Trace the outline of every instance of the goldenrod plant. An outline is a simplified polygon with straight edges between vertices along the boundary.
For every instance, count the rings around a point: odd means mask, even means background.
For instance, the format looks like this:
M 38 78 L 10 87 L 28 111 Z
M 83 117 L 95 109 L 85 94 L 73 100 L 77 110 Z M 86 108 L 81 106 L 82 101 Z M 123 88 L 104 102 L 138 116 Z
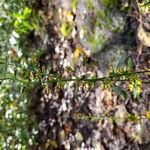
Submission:
M 1 69 L 0 78 L 0 149 L 5 150 L 15 149 L 18 150 L 28 150 L 34 143 L 36 146 L 36 137 L 38 133 L 38 128 L 34 117 L 30 118 L 29 108 L 31 101 L 28 96 L 28 92 L 32 90 L 35 85 L 39 85 L 43 87 L 46 93 L 48 93 L 48 88 L 49 84 L 55 83 L 58 88 L 62 88 L 67 82 L 72 82 L 77 85 L 79 83 L 82 87 L 89 88 L 94 88 L 96 83 L 100 83 L 105 88 L 109 88 L 116 92 L 122 99 L 127 99 L 131 91 L 134 98 L 139 100 L 142 90 L 142 83 L 150 83 L 150 80 L 141 80 L 140 75 L 150 76 L 150 67 L 144 70 L 138 71 L 133 71 L 131 59 L 130 58 L 125 66 L 120 65 L 111 68 L 108 76 L 100 78 L 97 78 L 96 75 L 87 73 L 79 77 L 77 75 L 73 78 L 63 78 L 60 72 L 53 73 L 49 70 L 45 68 L 41 68 L 38 62 L 39 57 L 43 54 L 43 49 L 32 53 L 28 51 L 27 44 L 27 36 L 39 26 L 40 22 L 38 22 L 40 16 L 35 16 L 34 11 L 31 6 L 34 1 L 29 1 L 29 3 L 25 0 L 20 1 L 16 0 L 1 0 L 0 3 L 0 71 Z M 69 21 L 74 17 L 69 13 L 69 20 L 64 20 L 64 23 L 62 23 L 60 30 L 64 37 L 68 37 L 72 31 L 72 27 Z M 74 51 L 75 59 L 75 66 L 81 54 L 88 58 L 89 56 L 88 52 L 78 47 Z M 47 149 L 51 144 L 53 148 L 57 148 L 57 143 L 51 140 L 46 142 L 45 148 Z M 79 118 L 81 118 L 94 121 L 97 120 L 97 116 L 83 116 L 79 114 Z M 128 119 L 133 120 L 138 120 L 141 116 L 130 116 L 129 114 Z M 150 110 L 147 110 L 145 117 L 150 120 Z M 126 89 L 122 88 L 121 83 L 125 83 L 128 85 Z M 73 7 L 77 7 L 77 0 L 74 0 L 72 6 Z M 90 41 L 95 42 L 94 46 L 102 40 L 98 38 L 98 41 Z M 110 1 L 104 0 L 106 6 L 108 6 Z M 71 68 L 67 68 L 69 69 L 75 74 L 74 70 Z M 149 2 L 147 2 L 146 6 L 149 6 Z M 30 128 L 30 133 L 29 130 L 29 126 Z

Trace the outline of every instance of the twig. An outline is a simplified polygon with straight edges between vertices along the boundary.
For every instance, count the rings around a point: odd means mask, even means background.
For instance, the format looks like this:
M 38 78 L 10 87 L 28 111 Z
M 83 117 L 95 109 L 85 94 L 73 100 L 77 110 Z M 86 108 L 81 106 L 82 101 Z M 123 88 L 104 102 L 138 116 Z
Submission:
M 119 79 L 119 77 L 128 76 L 139 74 L 150 73 L 150 71 L 146 70 L 143 71 L 129 72 L 120 73 L 120 74 L 111 75 L 107 77 L 97 78 L 92 79 L 88 78 L 90 79 L 86 78 L 74 78 L 76 79 L 70 78 L 59 78 L 48 80 L 44 82 L 40 82 L 43 83 L 53 83 L 57 82 L 55 83 L 64 82 L 69 82 L 73 81 L 80 82 L 98 82 L 102 81 L 100 82 L 107 81 L 122 81 L 120 82 L 130 81 L 126 79 L 125 80 L 121 79 Z M 29 80 L 31 81 L 27 81 L 14 77 L 8 77 L 4 78 L 0 78 L 0 81 L 9 80 L 15 80 L 25 83 L 37 83 L 37 81 L 34 81 L 36 82 Z M 146 80 L 145 83 L 147 82 Z
M 77 81 L 86 82 L 90 82 L 105 81 L 111 81 L 109 80 L 113 81 L 113 78 L 117 79 L 117 77 L 127 76 L 128 75 L 129 76 L 137 74 L 150 73 L 150 71 L 145 70 L 143 71 L 129 72 L 125 73 L 117 74 L 106 77 L 99 78 L 89 79 L 83 78 L 71 79 L 73 78 L 63 79 L 65 78 L 55 79 L 53 81 L 53 79 L 47 82 L 66 82 Z M 119 78 L 117 81 L 121 81 Z M 124 79 L 123 81 L 125 81 Z

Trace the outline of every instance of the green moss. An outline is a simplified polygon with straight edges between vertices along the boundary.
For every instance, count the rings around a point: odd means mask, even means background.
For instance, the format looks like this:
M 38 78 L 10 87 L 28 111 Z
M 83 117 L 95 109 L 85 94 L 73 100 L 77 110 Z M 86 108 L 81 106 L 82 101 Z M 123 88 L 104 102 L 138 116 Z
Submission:
M 88 9 L 90 10 L 94 9 L 93 2 L 92 0 L 87 0 L 86 3 Z
M 91 35 L 88 37 L 88 41 L 91 46 L 93 50 L 96 50 L 98 47 L 102 42 L 102 37 L 99 36 L 97 39 L 95 36 L 96 35 Z
M 61 26 L 60 30 L 64 37 L 66 37 L 70 36 L 71 32 L 72 32 L 72 28 L 71 24 L 67 22 L 63 22 L 61 25 Z
M 112 8 L 119 5 L 119 0 L 102 0 L 102 2 L 106 7 L 111 8 Z
M 76 9 L 78 4 L 79 0 L 72 0 L 71 3 L 71 5 L 72 9 Z

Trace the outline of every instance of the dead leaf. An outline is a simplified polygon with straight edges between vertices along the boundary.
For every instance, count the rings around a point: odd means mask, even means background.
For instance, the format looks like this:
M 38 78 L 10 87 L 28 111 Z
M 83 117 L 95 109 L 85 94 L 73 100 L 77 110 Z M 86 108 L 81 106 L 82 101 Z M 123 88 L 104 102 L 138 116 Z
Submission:
M 75 50 L 74 55 L 75 63 L 77 63 L 80 56 L 82 54 L 86 57 L 88 58 L 90 55 L 90 53 L 86 50 L 83 49 L 79 47 L 78 46 Z

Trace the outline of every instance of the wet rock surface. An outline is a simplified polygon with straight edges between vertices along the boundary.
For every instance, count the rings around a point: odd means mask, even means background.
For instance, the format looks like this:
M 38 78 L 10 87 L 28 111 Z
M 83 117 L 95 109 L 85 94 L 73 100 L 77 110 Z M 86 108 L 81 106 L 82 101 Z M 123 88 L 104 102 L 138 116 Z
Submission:
M 104 90 L 100 84 L 98 84 L 92 88 L 85 84 L 74 83 L 74 81 L 63 84 L 65 85 L 58 87 L 58 85 L 54 83 L 48 85 L 48 89 L 46 90 L 42 87 L 35 88 L 35 94 L 32 98 L 33 103 L 30 109 L 31 109 L 32 114 L 36 116 L 39 127 L 39 133 L 37 141 L 36 149 L 41 150 L 66 149 L 89 150 L 145 150 L 149 149 L 150 141 L 150 121 L 145 117 L 146 111 L 149 111 L 149 103 L 150 95 L 149 84 L 143 84 L 143 90 L 142 95 L 139 101 L 135 100 L 130 94 L 128 100 L 122 101 L 120 97 L 110 90 Z M 117 62 L 121 55 L 130 55 L 134 58 L 134 53 L 132 53 L 136 47 L 137 43 L 134 45 L 127 45 L 128 41 L 123 42 L 126 39 L 120 35 L 124 35 L 123 28 L 115 36 L 121 41 L 117 42 L 112 38 L 114 33 L 110 31 L 104 31 L 105 35 L 108 35 L 108 47 L 104 47 L 98 46 L 99 51 L 93 52 L 92 47 L 88 42 L 86 32 L 84 29 L 86 24 L 89 31 L 93 29 L 89 26 L 91 18 L 93 19 L 95 15 L 93 11 L 89 12 L 85 1 L 80 0 L 76 8 L 71 8 L 71 1 L 67 0 L 53 1 L 42 4 L 46 7 L 47 19 L 47 30 L 49 37 L 47 43 L 48 51 L 44 57 L 42 57 L 40 62 L 42 66 L 48 65 L 52 73 L 59 73 L 62 77 L 69 78 L 81 77 L 87 73 L 94 74 L 98 77 L 102 77 L 108 74 L 109 67 Z M 144 46 L 138 60 L 134 65 L 141 69 L 149 68 L 150 63 L 149 60 L 149 53 L 150 49 Z M 60 29 L 63 22 L 71 23 L 71 34 L 66 37 L 62 34 Z M 122 22 L 123 18 L 118 13 L 117 16 L 114 20 L 118 26 L 122 26 L 127 22 Z M 76 48 L 80 48 L 86 51 L 79 56 L 76 64 L 75 61 L 75 54 Z M 126 117 L 129 113 L 142 117 L 133 122 L 132 117 L 129 121 Z M 100 31 L 99 27 L 95 27 L 94 32 Z M 73 68 L 73 71 L 67 71 L 68 66 L 69 67 Z M 100 4 L 92 7 L 101 7 Z M 87 52 L 91 55 L 87 57 L 86 52 Z M 148 27 L 147 23 L 144 27 Z M 114 117 L 119 119 L 114 120 Z

